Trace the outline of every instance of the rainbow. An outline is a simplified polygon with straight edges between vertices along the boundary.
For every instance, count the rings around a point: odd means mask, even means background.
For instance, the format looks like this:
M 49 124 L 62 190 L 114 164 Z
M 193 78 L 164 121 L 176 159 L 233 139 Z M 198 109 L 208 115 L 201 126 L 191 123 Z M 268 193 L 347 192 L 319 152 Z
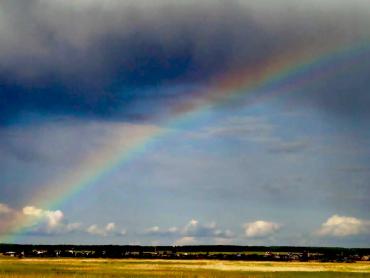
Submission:
M 37 193 L 29 203 L 44 208 L 57 208 L 73 196 L 77 195 L 106 177 L 114 170 L 130 162 L 134 158 L 143 153 L 157 140 L 169 135 L 179 126 L 196 121 L 216 106 L 238 100 L 248 94 L 258 93 L 261 97 L 253 98 L 254 101 L 260 101 L 287 92 L 298 90 L 319 79 L 323 79 L 332 74 L 341 66 L 347 68 L 358 63 L 363 55 L 370 52 L 369 42 L 365 41 L 359 44 L 344 47 L 332 46 L 319 50 L 313 50 L 303 47 L 297 52 L 286 52 L 256 66 L 227 74 L 219 78 L 206 89 L 199 92 L 189 92 L 190 97 L 172 108 L 170 121 L 163 121 L 159 126 L 147 124 L 143 125 L 117 124 L 110 142 L 83 159 L 72 171 L 56 178 L 54 183 L 44 184 L 42 192 Z M 17 217 L 8 223 L 8 234 L 0 239 L 4 242 L 14 242 L 18 236 L 27 231 L 32 224 L 28 218 L 20 213 Z

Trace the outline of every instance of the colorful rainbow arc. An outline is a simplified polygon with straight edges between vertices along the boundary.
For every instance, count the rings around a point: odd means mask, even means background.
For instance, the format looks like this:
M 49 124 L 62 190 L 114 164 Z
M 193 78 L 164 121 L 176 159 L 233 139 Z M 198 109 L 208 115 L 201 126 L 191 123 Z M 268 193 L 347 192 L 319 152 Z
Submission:
M 334 46 L 321 51 L 312 52 L 304 48 L 297 52 L 283 54 L 257 66 L 229 74 L 220 79 L 208 89 L 202 92 L 189 93 L 194 97 L 174 107 L 171 112 L 171 120 L 164 123 L 165 128 L 152 125 L 135 126 L 129 125 L 117 126 L 117 131 L 108 144 L 89 156 L 71 172 L 52 183 L 47 184 L 43 189 L 30 203 L 46 208 L 56 208 L 66 201 L 86 188 L 95 184 L 116 169 L 144 152 L 156 140 L 171 133 L 172 128 L 182 124 L 198 120 L 202 115 L 215 106 L 232 101 L 249 93 L 260 91 L 269 91 L 269 94 L 263 94 L 259 100 L 268 97 L 272 97 L 284 92 L 299 89 L 316 80 L 329 75 L 340 65 L 347 66 L 357 62 L 364 54 L 368 54 L 370 49 L 368 40 L 358 44 L 345 47 Z M 34 224 L 28 218 L 20 213 L 16 218 L 8 224 L 9 235 L 3 236 L 0 240 L 4 242 L 14 242 L 17 237 L 28 230 L 30 225 Z

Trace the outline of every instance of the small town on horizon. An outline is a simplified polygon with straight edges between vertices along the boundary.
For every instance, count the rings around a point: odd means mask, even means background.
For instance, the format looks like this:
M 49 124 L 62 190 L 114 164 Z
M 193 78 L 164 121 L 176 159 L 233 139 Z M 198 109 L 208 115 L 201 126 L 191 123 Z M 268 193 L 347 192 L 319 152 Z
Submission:
M 36 245 L 0 244 L 0 254 L 4 256 L 22 258 L 114 258 L 149 259 L 206 260 L 212 259 L 217 260 L 256 261 L 307 262 L 338 262 L 353 263 L 357 261 L 370 261 L 370 248 L 350 248 L 328 247 L 310 247 L 276 246 L 243 246 L 221 245 L 167 246 L 150 246 L 128 245 Z

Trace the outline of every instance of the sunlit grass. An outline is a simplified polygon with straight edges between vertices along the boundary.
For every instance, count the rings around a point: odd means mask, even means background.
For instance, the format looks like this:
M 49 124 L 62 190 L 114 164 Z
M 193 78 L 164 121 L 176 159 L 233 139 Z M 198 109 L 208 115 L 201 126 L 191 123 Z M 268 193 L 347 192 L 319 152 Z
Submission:
M 357 277 L 370 277 L 370 264 L 361 262 L 351 264 L 341 263 L 330 263 L 260 262 L 227 261 L 209 260 L 167 260 L 103 259 L 0 259 L 0 277 L 9 278 L 29 278 L 34 277 L 57 278 L 55 277 L 68 278 L 125 277 L 230 277 L 234 278 L 239 277 L 271 278 L 280 277 L 286 278 L 295 277 L 317 277 L 321 278 L 332 277 L 346 278 Z

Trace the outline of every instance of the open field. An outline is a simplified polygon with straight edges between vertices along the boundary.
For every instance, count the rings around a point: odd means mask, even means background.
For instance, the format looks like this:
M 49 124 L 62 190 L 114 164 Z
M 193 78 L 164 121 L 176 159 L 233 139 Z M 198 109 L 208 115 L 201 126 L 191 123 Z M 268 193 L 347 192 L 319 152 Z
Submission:
M 366 262 L 349 263 L 316 263 L 312 262 L 308 263 L 292 262 L 247 262 L 233 261 L 201 260 L 170 260 L 104 259 L 24 259 L 0 258 L 0 277 L 5 278 L 24 278 L 39 277 L 50 278 L 55 277 L 68 278 L 72 277 L 79 278 L 112 277 L 253 277 L 257 278 L 292 277 L 349 277 L 370 277 L 370 263 Z

